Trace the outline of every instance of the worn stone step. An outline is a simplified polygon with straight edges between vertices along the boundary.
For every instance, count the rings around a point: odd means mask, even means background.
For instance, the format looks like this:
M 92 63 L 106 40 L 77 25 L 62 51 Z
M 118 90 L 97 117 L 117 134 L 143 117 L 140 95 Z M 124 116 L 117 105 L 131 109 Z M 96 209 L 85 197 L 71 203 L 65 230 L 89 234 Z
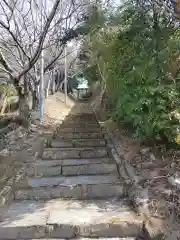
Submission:
M 106 158 L 99 158 L 83 159 L 73 159 L 57 160 L 39 160 L 34 163 L 34 165 L 39 167 L 42 166 L 50 167 L 62 165 L 60 166 L 69 166 L 84 165 L 89 164 L 102 163 L 111 164 L 109 163 L 114 163 L 114 160 L 112 158 L 108 157 Z
M 67 186 L 86 185 L 105 184 L 109 184 L 120 183 L 120 180 L 116 174 L 107 174 L 105 175 L 101 175 L 91 176 L 87 175 L 83 176 L 67 176 L 69 177 L 63 176 L 53 177 L 35 178 L 36 177 L 32 178 L 28 177 L 26 179 L 22 180 L 19 186 L 23 186 L 22 187 L 26 186 L 30 188 L 46 187 L 53 186 Z
M 100 133 L 101 131 L 102 130 L 98 127 L 94 128 L 86 127 L 88 128 L 83 128 L 79 127 L 81 128 L 76 127 L 72 128 L 68 127 L 66 128 L 60 128 L 58 131 L 59 134 L 64 133 Z
M 73 198 L 82 199 L 86 198 L 88 199 L 94 198 L 115 197 L 119 197 L 125 194 L 122 182 L 116 175 L 104 175 L 86 176 L 88 175 L 82 176 L 60 177 L 32 178 L 28 178 L 18 183 L 17 188 L 20 189 L 15 192 L 15 199 L 43 199 L 60 198 L 58 197 L 67 198 Z
M 89 127 L 90 128 L 100 128 L 100 127 L 99 123 L 95 122 L 89 122 L 91 123 L 85 122 L 84 121 L 79 123 L 80 122 L 69 121 L 71 122 L 64 121 L 66 122 L 62 122 L 62 125 L 61 123 L 60 128 L 70 127 L 85 128 Z
M 82 123 L 98 123 L 97 119 L 93 117 L 94 118 L 90 118 L 78 117 L 69 117 L 69 116 L 65 118 L 64 121 L 64 122 L 68 123 L 72 122 L 76 123 L 74 122 L 79 123 L 77 122 Z
M 56 200 L 42 201 L 21 201 L 12 203 L 4 216 L 3 220 L 0 224 L 0 239 L 9 240 L 22 239 L 26 240 L 33 239 L 41 239 L 45 238 L 52 239 L 73 239 L 81 237 L 104 238 L 112 237 L 119 238 L 134 237 L 139 233 L 139 229 L 142 225 L 142 219 L 133 213 L 130 208 L 128 202 L 119 199 L 82 201 L 74 200 L 66 200 L 54 199 Z
M 104 146 L 106 145 L 106 141 L 102 139 L 80 139 L 68 140 L 70 139 L 66 140 L 58 140 L 52 139 L 51 143 L 50 141 L 50 146 L 54 148 L 58 148 L 58 147 L 62 148 L 69 147 L 69 148 L 74 147 L 97 147 Z
M 87 114 L 83 113 L 79 113 L 73 114 L 70 113 L 66 118 L 67 119 L 72 119 L 70 120 L 74 119 L 72 120 L 79 119 L 93 120 L 97 121 L 95 116 L 94 113 Z
M 59 165 L 53 166 L 41 165 L 34 164 L 30 169 L 29 167 L 28 174 L 29 176 L 44 177 L 58 176 L 60 175 L 64 176 L 83 175 L 87 175 L 106 174 L 117 173 L 117 169 L 116 164 L 111 163 L 111 164 L 100 163 L 82 164 L 82 163 L 79 165 Z
M 134 237 L 129 237 L 131 238 L 127 237 L 123 238 L 116 237 L 112 238 L 114 237 L 99 238 L 95 238 L 93 237 L 89 238 L 85 237 L 86 238 L 82 237 L 82 238 L 80 237 L 78 238 L 68 238 L 71 240 L 135 240 L 138 238 Z M 61 238 L 53 238 L 49 239 L 41 238 L 37 239 L 33 238 L 34 239 L 27 239 L 30 240 L 65 240 Z
M 42 159 L 60 159 L 77 158 L 98 158 L 108 157 L 108 149 L 104 147 L 96 147 L 92 148 L 45 148 L 42 154 Z
M 82 237 L 78 237 L 80 238 L 68 238 L 71 240 L 135 240 L 138 238 L 134 237 L 124 237 L 126 238 L 122 237 L 124 238 L 118 237 L 110 237 L 106 238 L 108 237 L 102 238 L 98 238 L 90 237 L 92 238 L 84 237 L 86 238 Z M 46 239 L 48 238 L 44 239 L 45 238 L 36 239 L 32 238 L 34 239 L 27 239 L 30 240 L 64 240 L 61 238 L 56 238 Z
M 59 127 L 64 126 L 78 126 L 76 127 L 81 126 L 79 127 L 86 126 L 84 127 L 88 126 L 93 127 L 95 126 L 96 127 L 100 127 L 99 123 L 97 121 L 91 120 L 87 120 L 89 121 L 81 119 L 73 120 L 69 120 L 65 119 L 61 124 Z
M 83 132 L 75 133 L 65 133 L 61 132 L 63 133 L 55 133 L 53 137 L 53 138 L 60 139 L 104 139 L 104 136 L 102 132 L 96 133 L 95 132 L 91 133 L 81 133 Z

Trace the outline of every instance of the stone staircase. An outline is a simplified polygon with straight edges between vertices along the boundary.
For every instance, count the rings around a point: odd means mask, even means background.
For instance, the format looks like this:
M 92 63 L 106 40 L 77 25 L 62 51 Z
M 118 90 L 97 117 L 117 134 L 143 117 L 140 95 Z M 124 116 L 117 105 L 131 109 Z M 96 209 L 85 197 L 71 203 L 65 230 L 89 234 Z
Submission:
M 126 198 L 126 190 L 123 184 L 123 180 L 118 175 L 116 164 L 112 157 L 105 141 L 99 125 L 92 110 L 88 106 L 88 104 L 79 104 L 64 121 L 52 139 L 48 142 L 40 159 L 32 164 L 27 171 L 26 178 L 19 182 L 14 193 L 14 201 L 9 207 L 0 223 L 0 239 L 7 240 L 24 239 L 72 239 L 97 238 L 110 239 L 114 238 L 130 240 L 135 238 L 139 233 L 139 230 L 142 224 L 142 220 L 133 211 L 130 204 Z

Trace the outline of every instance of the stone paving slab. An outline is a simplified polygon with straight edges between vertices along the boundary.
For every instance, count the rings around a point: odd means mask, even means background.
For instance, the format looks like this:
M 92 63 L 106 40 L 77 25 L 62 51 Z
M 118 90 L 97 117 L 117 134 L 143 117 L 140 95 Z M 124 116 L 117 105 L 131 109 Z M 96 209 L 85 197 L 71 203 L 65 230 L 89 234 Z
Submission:
M 33 165 L 38 167 L 43 166 L 41 167 L 60 166 L 58 165 L 64 166 L 68 166 L 85 165 L 99 163 L 113 163 L 114 161 L 113 159 L 109 157 L 110 158 L 100 158 L 84 159 L 73 159 L 57 160 L 40 160 L 36 161 Z
M 102 163 L 98 164 L 91 164 L 87 165 L 73 166 L 63 166 L 62 169 L 62 175 L 68 176 L 75 175 L 90 175 L 107 174 L 113 174 L 117 173 L 117 168 L 116 164 L 105 164 Z
M 84 133 L 78 132 L 80 133 L 59 133 L 54 136 L 57 139 L 104 139 L 103 133 L 99 132 L 101 133 Z
M 72 128 L 69 127 L 65 128 L 60 128 L 58 132 L 60 133 L 58 134 L 65 133 L 80 133 L 78 132 L 85 133 L 98 133 L 96 132 L 100 133 L 101 131 L 102 130 L 98 127 L 94 128 L 90 127 L 83 128 L 81 127 L 77 128 L 79 127 Z
M 42 156 L 43 159 L 60 159 L 77 158 L 95 158 L 99 157 L 100 158 L 107 157 L 108 155 L 108 151 L 107 149 L 103 147 L 98 147 L 90 148 L 86 147 L 88 148 L 45 148 L 43 153 Z
M 78 201 L 76 200 L 58 200 L 40 201 L 39 202 L 33 201 L 14 202 L 10 207 L 6 214 L 5 214 L 3 222 L 0 223 L 0 239 L 20 239 L 53 238 L 62 238 L 89 237 L 134 237 L 137 233 L 142 222 L 129 208 L 125 201 L 115 200 L 117 199 L 105 200 Z
M 108 238 L 73 238 L 70 240 L 93 240 L 91 239 L 96 240 L 136 240 L 135 236 L 134 238 L 128 238 L 130 237 L 124 238 L 116 238 L 110 237 Z M 61 238 L 58 238 L 55 239 L 53 238 L 54 239 L 50 238 L 52 239 L 47 238 L 45 239 L 39 239 L 42 240 L 66 240 Z M 32 240 L 39 240 L 37 239 L 29 239 Z
M 80 127 L 84 126 L 87 127 L 85 126 L 94 127 L 99 127 L 100 129 L 100 126 L 98 122 L 93 120 L 89 120 L 89 121 L 81 119 L 74 119 L 76 120 L 68 119 L 70 120 L 64 119 L 66 120 L 62 122 L 60 126 L 60 128 L 62 127 L 69 126 L 67 127 L 74 126 Z
M 90 164 L 65 166 L 42 166 L 35 166 L 29 169 L 28 175 L 31 176 L 39 177 L 43 177 L 60 176 L 60 175 L 64 176 L 83 175 L 89 175 L 106 174 L 110 174 L 117 173 L 117 168 L 116 164 L 109 164 L 97 163 L 93 164 L 94 163 Z
M 105 140 L 97 139 L 73 139 L 75 140 L 69 139 L 71 140 L 52 140 L 51 143 L 51 147 L 56 148 L 60 147 L 61 148 L 68 147 L 66 148 L 70 147 L 68 148 L 75 147 L 96 147 L 105 146 L 106 144 Z
M 82 176 L 77 176 L 65 177 L 63 176 L 59 177 L 35 178 L 29 178 L 27 179 L 27 183 L 29 187 L 36 187 L 55 186 L 68 186 L 85 185 L 104 184 L 120 183 L 120 181 L 116 174 L 112 175 L 97 175 L 93 176 L 93 177 L 88 175 Z
M 47 205 L 44 205 L 40 202 L 16 202 L 18 203 L 13 203 L 8 210 L 5 216 L 4 221 L 0 223 L 0 239 L 19 239 L 20 237 L 25 239 L 28 237 L 33 237 L 37 238 L 41 237 L 45 237 L 45 233 L 47 220 L 49 215 L 49 209 Z
M 88 122 L 93 121 L 93 122 L 97 122 L 97 120 L 95 116 L 93 115 L 95 114 L 84 114 L 80 113 L 82 114 L 71 114 L 67 115 L 66 119 L 65 120 L 65 121 L 68 120 L 66 121 L 71 120 L 77 121 L 78 120 L 83 120 Z
M 46 199 L 63 198 L 84 199 L 102 199 L 112 197 L 123 197 L 126 193 L 125 189 L 122 184 L 99 184 L 94 185 L 90 184 L 92 185 L 82 185 L 70 186 L 72 185 L 66 186 L 61 186 L 63 185 L 58 186 L 44 187 L 34 188 L 20 189 L 16 191 L 14 195 L 16 200 L 34 200 Z
M 45 177 L 60 176 L 62 175 L 62 166 L 48 166 L 50 167 L 44 166 L 41 166 L 37 167 L 33 167 L 28 170 L 28 176 L 31 177 Z
M 67 127 L 74 127 L 74 126 L 79 128 L 80 127 L 85 127 L 83 128 L 90 127 L 90 128 L 99 127 L 100 129 L 100 126 L 98 122 L 88 122 L 84 121 L 77 123 L 79 122 L 69 121 L 63 121 L 60 126 L 60 128 Z

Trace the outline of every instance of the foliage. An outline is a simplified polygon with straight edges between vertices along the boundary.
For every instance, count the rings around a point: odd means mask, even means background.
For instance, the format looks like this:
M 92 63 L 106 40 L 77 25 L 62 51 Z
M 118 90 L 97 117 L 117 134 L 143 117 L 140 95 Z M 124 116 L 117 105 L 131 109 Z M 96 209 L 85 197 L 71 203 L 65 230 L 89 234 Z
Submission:
M 0 84 L 0 95 L 2 96 L 3 95 L 9 97 L 16 95 L 16 91 L 13 85 L 5 84 L 1 83 L 3 84 Z
M 5 84 L 1 83 L 3 84 L 0 84 L 0 97 L 2 104 L 3 105 L 0 105 L 1 110 L 1 114 L 4 114 L 5 109 L 9 106 L 10 106 L 10 97 L 12 96 L 16 96 L 17 94 L 15 89 L 13 85 Z
M 103 78 L 109 96 L 109 100 L 114 106 L 116 110 L 112 113 L 112 117 L 115 121 L 128 123 L 132 125 L 135 130 L 134 137 L 145 139 L 164 138 L 164 137 L 170 141 L 177 141 L 179 133 L 179 120 L 171 116 L 172 112 L 180 110 L 180 70 L 178 66 L 180 53 L 179 52 L 180 43 L 179 36 L 180 32 L 175 27 L 170 15 L 162 11 L 159 5 L 148 4 L 147 1 L 139 1 L 130 1 L 120 8 L 115 13 L 111 14 L 106 22 L 106 28 L 99 30 L 92 36 L 86 39 L 87 47 L 92 54 L 89 60 L 90 68 L 90 76 L 98 76 L 99 80 Z

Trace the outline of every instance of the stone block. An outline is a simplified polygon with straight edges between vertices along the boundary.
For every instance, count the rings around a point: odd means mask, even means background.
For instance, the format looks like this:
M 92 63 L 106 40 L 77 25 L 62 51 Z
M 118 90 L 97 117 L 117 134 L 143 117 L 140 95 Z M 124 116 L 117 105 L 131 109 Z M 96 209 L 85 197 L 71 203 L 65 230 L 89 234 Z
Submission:
M 74 140 L 74 146 L 77 147 L 84 147 L 82 146 L 87 147 L 96 147 L 105 146 L 106 144 L 104 140 L 98 139 L 87 139 L 89 140 L 85 139 L 81 139 L 79 140 Z
M 73 147 L 73 141 L 71 140 L 58 140 L 60 141 L 56 140 L 54 140 L 51 142 L 51 146 L 54 148 L 67 148 L 65 147 L 69 148 Z
M 58 136 L 57 134 L 56 139 L 59 139 L 57 138 L 62 139 L 103 139 L 103 134 L 101 133 L 96 133 L 92 132 L 94 133 L 58 133 Z
M 95 133 L 99 132 L 97 133 L 101 132 L 101 129 L 99 127 L 93 128 L 87 127 L 85 128 L 79 127 L 80 128 L 76 127 L 72 128 L 66 127 L 68 128 L 64 128 L 60 129 L 59 133 L 61 134 L 62 133 Z
M 96 184 L 92 185 L 88 185 L 88 188 L 84 194 L 86 197 L 91 198 L 99 198 L 120 197 L 124 196 L 124 189 L 123 185 L 107 184 L 101 184 L 95 185 Z
M 75 226 L 67 225 L 68 226 L 64 225 L 48 225 L 47 228 L 47 237 L 52 238 L 56 238 L 60 239 L 59 238 L 63 239 L 63 238 L 67 239 L 70 238 L 75 237 L 75 232 L 76 234 L 75 229 L 76 229 Z
M 63 166 L 62 169 L 62 174 L 67 176 L 70 175 L 83 175 L 100 174 L 105 174 L 116 173 L 117 171 L 116 165 L 114 164 L 95 164 L 91 163 L 93 164 L 80 165 L 70 166 Z
M 81 186 L 55 186 L 57 187 L 52 187 L 51 192 L 52 190 L 51 195 L 52 193 L 52 198 L 61 198 L 59 197 L 66 198 L 81 198 L 82 196 L 82 191 Z
M 81 151 L 81 158 L 92 158 L 101 157 L 99 158 L 103 157 L 107 157 L 108 155 L 108 153 L 106 149 L 104 148 L 94 148 L 92 149 L 85 149 Z
M 60 166 L 48 166 L 50 167 L 43 166 L 45 167 L 41 166 L 39 167 L 34 167 L 34 170 L 32 174 L 29 174 L 29 176 L 45 177 L 49 177 L 54 176 L 61 175 L 62 169 L 62 167 Z
M 53 148 L 51 149 L 45 149 L 42 156 L 43 159 L 61 159 L 80 158 L 80 150 L 78 149 L 63 149 L 65 148 L 61 149 Z

